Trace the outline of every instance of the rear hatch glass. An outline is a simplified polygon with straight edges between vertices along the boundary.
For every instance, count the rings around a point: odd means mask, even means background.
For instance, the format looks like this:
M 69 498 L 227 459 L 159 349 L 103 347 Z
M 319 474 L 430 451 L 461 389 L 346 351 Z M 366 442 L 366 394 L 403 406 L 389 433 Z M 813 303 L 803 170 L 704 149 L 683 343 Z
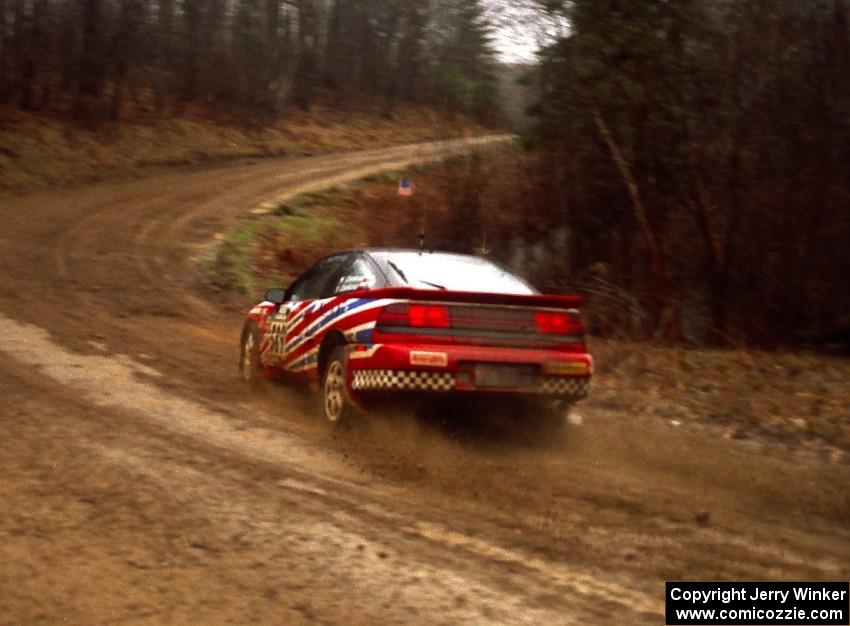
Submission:
M 528 295 L 540 293 L 521 278 L 511 273 L 490 260 L 463 254 L 418 252 L 412 251 L 372 251 L 372 256 L 387 268 L 388 274 L 393 276 L 395 284 L 425 289 Z

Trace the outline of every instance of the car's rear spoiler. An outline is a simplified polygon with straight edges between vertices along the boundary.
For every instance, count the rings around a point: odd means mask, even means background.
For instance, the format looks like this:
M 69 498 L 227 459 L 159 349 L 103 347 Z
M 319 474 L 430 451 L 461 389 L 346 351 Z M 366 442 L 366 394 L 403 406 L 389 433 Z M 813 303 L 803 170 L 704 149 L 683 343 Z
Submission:
M 565 309 L 574 309 L 580 307 L 583 302 L 583 297 L 574 295 L 554 295 L 532 294 L 528 295 L 457 291 L 433 289 L 417 289 L 409 287 L 390 287 L 362 292 L 364 297 L 383 299 L 402 299 L 437 302 L 455 302 L 517 306 L 538 307 Z

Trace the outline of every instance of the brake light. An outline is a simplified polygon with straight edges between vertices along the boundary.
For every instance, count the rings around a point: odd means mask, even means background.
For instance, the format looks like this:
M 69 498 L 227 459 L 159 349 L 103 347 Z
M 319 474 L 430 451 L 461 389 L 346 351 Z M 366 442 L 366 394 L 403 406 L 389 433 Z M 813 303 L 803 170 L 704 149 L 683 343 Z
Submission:
M 397 303 L 385 307 L 380 314 L 377 321 L 377 327 L 397 327 L 436 328 L 442 329 L 451 327 L 451 318 L 448 306 L 429 304 L 407 304 Z
M 411 327 L 444 328 L 450 328 L 450 323 L 449 311 L 447 306 L 434 305 L 410 304 L 408 313 L 409 323 Z
M 539 333 L 548 334 L 555 334 L 566 335 L 575 330 L 577 325 L 569 313 L 542 311 L 536 311 L 535 316 L 536 328 Z

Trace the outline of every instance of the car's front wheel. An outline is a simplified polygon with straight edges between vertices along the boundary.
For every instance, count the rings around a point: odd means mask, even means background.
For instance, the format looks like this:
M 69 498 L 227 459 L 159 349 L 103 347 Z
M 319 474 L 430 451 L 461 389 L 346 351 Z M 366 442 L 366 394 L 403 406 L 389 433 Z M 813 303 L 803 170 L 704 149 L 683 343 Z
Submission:
M 339 426 L 345 424 L 351 417 L 354 412 L 354 408 L 349 401 L 346 389 L 346 369 L 344 348 L 340 346 L 334 349 L 324 370 L 321 391 L 322 408 L 325 419 L 333 426 Z

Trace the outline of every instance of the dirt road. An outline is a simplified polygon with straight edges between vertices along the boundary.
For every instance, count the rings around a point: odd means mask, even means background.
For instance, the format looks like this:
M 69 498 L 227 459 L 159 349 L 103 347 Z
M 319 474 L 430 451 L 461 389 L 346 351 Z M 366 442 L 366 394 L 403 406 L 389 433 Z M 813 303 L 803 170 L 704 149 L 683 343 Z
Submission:
M 439 152 L 439 148 L 418 146 L 306 159 L 268 161 L 50 193 L 0 198 L 0 624 L 395 623 L 663 623 L 663 581 L 675 579 L 848 579 L 850 556 L 850 512 L 848 465 L 816 461 L 678 429 L 638 415 L 610 413 L 590 402 L 581 410 L 585 425 L 572 427 L 562 441 L 541 443 L 482 418 L 458 426 L 399 415 L 370 420 L 350 433 L 331 434 L 312 416 L 312 399 L 278 386 L 250 396 L 235 377 L 237 339 L 245 302 L 205 292 L 194 260 L 200 247 L 261 201 Z

